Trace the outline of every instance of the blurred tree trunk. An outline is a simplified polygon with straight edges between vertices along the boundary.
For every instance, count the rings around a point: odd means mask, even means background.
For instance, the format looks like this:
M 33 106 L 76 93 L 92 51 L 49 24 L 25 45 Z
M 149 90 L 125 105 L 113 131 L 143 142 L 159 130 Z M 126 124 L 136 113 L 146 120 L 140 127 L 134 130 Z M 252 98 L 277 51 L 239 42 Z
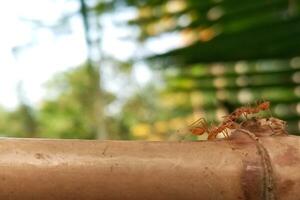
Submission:
M 93 117 L 93 127 L 91 128 L 95 130 L 95 138 L 102 139 L 106 139 L 108 136 L 106 132 L 105 123 L 105 118 L 104 109 L 105 105 L 104 98 L 101 81 L 101 72 L 100 68 L 101 64 L 101 53 L 100 40 L 101 28 L 97 25 L 98 21 L 97 20 L 97 16 L 90 14 L 93 14 L 88 8 L 87 4 L 85 0 L 80 0 L 80 13 L 82 17 L 83 22 L 85 31 L 85 39 L 87 46 L 88 51 L 87 56 L 87 68 L 91 83 L 93 85 L 91 88 L 92 101 L 90 106 L 91 110 L 90 111 Z M 99 36 L 95 38 L 91 38 L 91 31 L 96 31 Z M 94 21 L 93 26 L 90 23 L 92 17 Z M 96 30 L 92 30 L 91 26 L 92 27 Z
M 33 138 L 38 136 L 37 134 L 38 124 L 37 120 L 34 114 L 34 112 L 31 106 L 28 105 L 25 95 L 26 95 L 24 91 L 23 92 L 22 82 L 19 82 L 17 89 L 17 90 L 18 97 L 20 104 L 16 111 L 16 117 L 19 117 L 21 129 L 23 129 L 19 131 L 21 131 L 24 138 L 25 137 Z

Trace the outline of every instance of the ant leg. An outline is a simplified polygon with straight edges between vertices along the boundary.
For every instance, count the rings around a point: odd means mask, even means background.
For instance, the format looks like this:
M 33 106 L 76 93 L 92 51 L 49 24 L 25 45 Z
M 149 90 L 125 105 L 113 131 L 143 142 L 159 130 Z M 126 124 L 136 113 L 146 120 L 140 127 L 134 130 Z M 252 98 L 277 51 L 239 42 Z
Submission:
M 224 137 L 224 138 L 228 138 L 227 130 L 225 128 L 222 132 L 222 133 Z
M 200 118 L 194 121 L 189 125 L 188 124 L 189 127 L 194 125 L 198 123 L 205 118 Z
M 212 127 L 212 125 L 209 126 L 207 121 L 204 119 L 202 120 L 204 121 L 200 121 L 201 126 L 205 129 L 205 132 L 209 133 L 210 131 L 210 127 Z
M 208 129 L 208 123 L 204 118 L 203 121 L 201 123 L 204 128 Z
M 226 134 L 225 134 L 224 130 L 221 132 L 224 137 L 225 138 L 226 138 Z
M 199 118 L 199 119 L 195 121 L 191 124 L 189 125 L 190 129 L 192 129 L 197 127 L 202 129 L 204 131 L 201 131 L 201 132 L 200 136 L 201 135 L 206 132 L 207 133 L 208 133 L 209 135 L 210 131 L 207 121 L 206 122 L 205 118 Z
M 201 124 L 201 126 L 203 126 L 207 127 L 207 120 L 206 122 L 205 118 L 201 117 L 203 118 L 200 118 L 189 125 L 189 127 L 199 124 Z
M 209 132 L 208 134 L 208 138 L 206 139 L 211 140 L 216 139 L 217 134 L 212 132 Z
M 255 106 L 257 107 L 264 102 L 265 102 L 264 98 L 263 97 L 259 100 L 256 100 L 256 105 Z
M 224 132 L 224 131 L 219 132 L 222 133 L 223 137 L 226 138 L 226 136 Z
M 268 109 L 267 108 L 269 115 L 270 113 L 271 118 L 273 118 L 273 115 L 271 110 L 269 106 Z
M 252 110 L 254 109 L 252 108 L 256 106 L 251 107 L 253 106 L 249 103 L 248 103 L 246 108 L 245 111 L 246 111 L 245 114 L 246 119 L 248 120 L 247 113 L 248 111 L 248 114 L 253 114 Z
M 243 113 L 243 115 L 246 119 L 247 121 L 248 119 L 248 118 L 246 113 Z
M 229 138 L 229 134 L 227 129 L 224 130 L 227 138 Z
M 207 140 L 208 139 L 209 140 L 213 139 L 212 136 L 214 135 L 210 132 L 208 132 Z

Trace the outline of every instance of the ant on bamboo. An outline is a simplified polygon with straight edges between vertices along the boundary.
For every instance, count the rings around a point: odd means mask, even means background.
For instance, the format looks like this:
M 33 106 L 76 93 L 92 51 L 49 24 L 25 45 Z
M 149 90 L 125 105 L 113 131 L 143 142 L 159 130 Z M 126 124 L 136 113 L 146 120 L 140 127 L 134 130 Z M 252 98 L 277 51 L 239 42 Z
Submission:
M 247 115 L 259 113 L 261 111 L 269 110 L 270 108 L 270 102 L 268 101 L 263 101 L 263 102 L 254 107 L 249 107 L 251 106 L 238 108 L 236 110 L 227 116 L 226 115 L 224 120 L 219 126 L 215 126 L 211 128 L 209 128 L 205 119 L 201 118 L 197 120 L 190 125 L 191 128 L 189 129 L 193 135 L 201 135 L 205 133 L 205 132 L 208 133 L 208 140 L 215 139 L 219 133 L 223 133 L 224 137 L 229 137 L 228 130 L 229 129 L 235 129 L 239 127 L 238 123 L 236 121 L 243 115 L 248 120 Z
M 200 135 L 204 134 L 204 133 L 209 131 L 209 129 L 206 121 L 205 118 L 199 118 L 199 119 L 195 121 L 191 124 L 189 126 L 190 128 L 189 129 L 192 134 L 196 135 Z
M 217 127 L 213 127 L 208 134 L 208 140 L 216 139 L 216 138 L 219 133 L 221 133 L 225 136 L 224 137 L 228 138 L 229 136 L 228 129 L 237 129 L 239 126 L 236 122 L 232 121 L 228 121 L 227 123 L 223 123 L 219 126 Z
M 270 108 L 270 102 L 268 101 L 263 101 L 263 102 L 254 107 L 249 107 L 251 106 L 238 108 L 236 110 L 227 116 L 225 116 L 225 119 L 223 123 L 227 123 L 227 121 L 235 121 L 243 115 L 247 120 L 248 118 L 247 116 L 251 114 L 255 114 L 261 111 L 269 110 Z
M 191 126 L 190 131 L 195 135 L 201 135 L 205 133 L 205 131 L 208 135 L 208 140 L 215 139 L 219 133 L 221 133 L 225 136 L 223 137 L 229 137 L 228 129 L 235 129 L 239 126 L 233 121 L 228 121 L 227 123 L 223 123 L 219 126 L 214 126 L 216 127 L 209 128 L 205 119 L 203 118 L 201 118 L 197 120 L 190 125 Z M 195 125 L 196 123 L 196 127 Z

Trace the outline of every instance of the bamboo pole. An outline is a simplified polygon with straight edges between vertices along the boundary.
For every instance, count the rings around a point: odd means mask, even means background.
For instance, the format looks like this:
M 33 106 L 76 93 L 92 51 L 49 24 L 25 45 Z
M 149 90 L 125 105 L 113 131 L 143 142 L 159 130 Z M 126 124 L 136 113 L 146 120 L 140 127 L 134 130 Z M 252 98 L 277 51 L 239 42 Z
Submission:
M 13 139 L 0 139 L 0 199 L 25 200 L 41 199 L 45 200 L 64 199 L 81 200 L 110 199 L 128 199 L 132 200 L 139 199 L 220 199 L 224 200 L 241 199 L 299 199 L 300 179 L 300 138 L 295 136 L 277 136 L 256 138 L 251 132 L 244 130 L 237 130 L 231 139 L 200 142 L 153 142 L 131 141 L 96 141 L 74 140 Z

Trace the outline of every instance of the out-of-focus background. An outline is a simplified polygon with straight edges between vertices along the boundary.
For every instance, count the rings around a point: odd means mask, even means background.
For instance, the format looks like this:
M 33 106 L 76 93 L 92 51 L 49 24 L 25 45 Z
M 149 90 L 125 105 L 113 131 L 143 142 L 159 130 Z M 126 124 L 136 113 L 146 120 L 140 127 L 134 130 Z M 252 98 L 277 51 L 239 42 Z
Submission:
M 270 100 L 273 115 L 288 122 L 289 133 L 300 134 L 300 0 L 106 0 L 29 0 L 23 1 L 11 0 L 2 2 L 0 9 L 1 38 L 0 42 L 0 136 L 62 138 L 170 140 L 185 137 L 192 139 L 197 138 L 185 135 L 187 126 L 197 118 L 204 117 L 211 123 L 216 123 L 238 106 L 252 104 L 257 100 Z M 259 116 L 270 115 L 262 112 Z

